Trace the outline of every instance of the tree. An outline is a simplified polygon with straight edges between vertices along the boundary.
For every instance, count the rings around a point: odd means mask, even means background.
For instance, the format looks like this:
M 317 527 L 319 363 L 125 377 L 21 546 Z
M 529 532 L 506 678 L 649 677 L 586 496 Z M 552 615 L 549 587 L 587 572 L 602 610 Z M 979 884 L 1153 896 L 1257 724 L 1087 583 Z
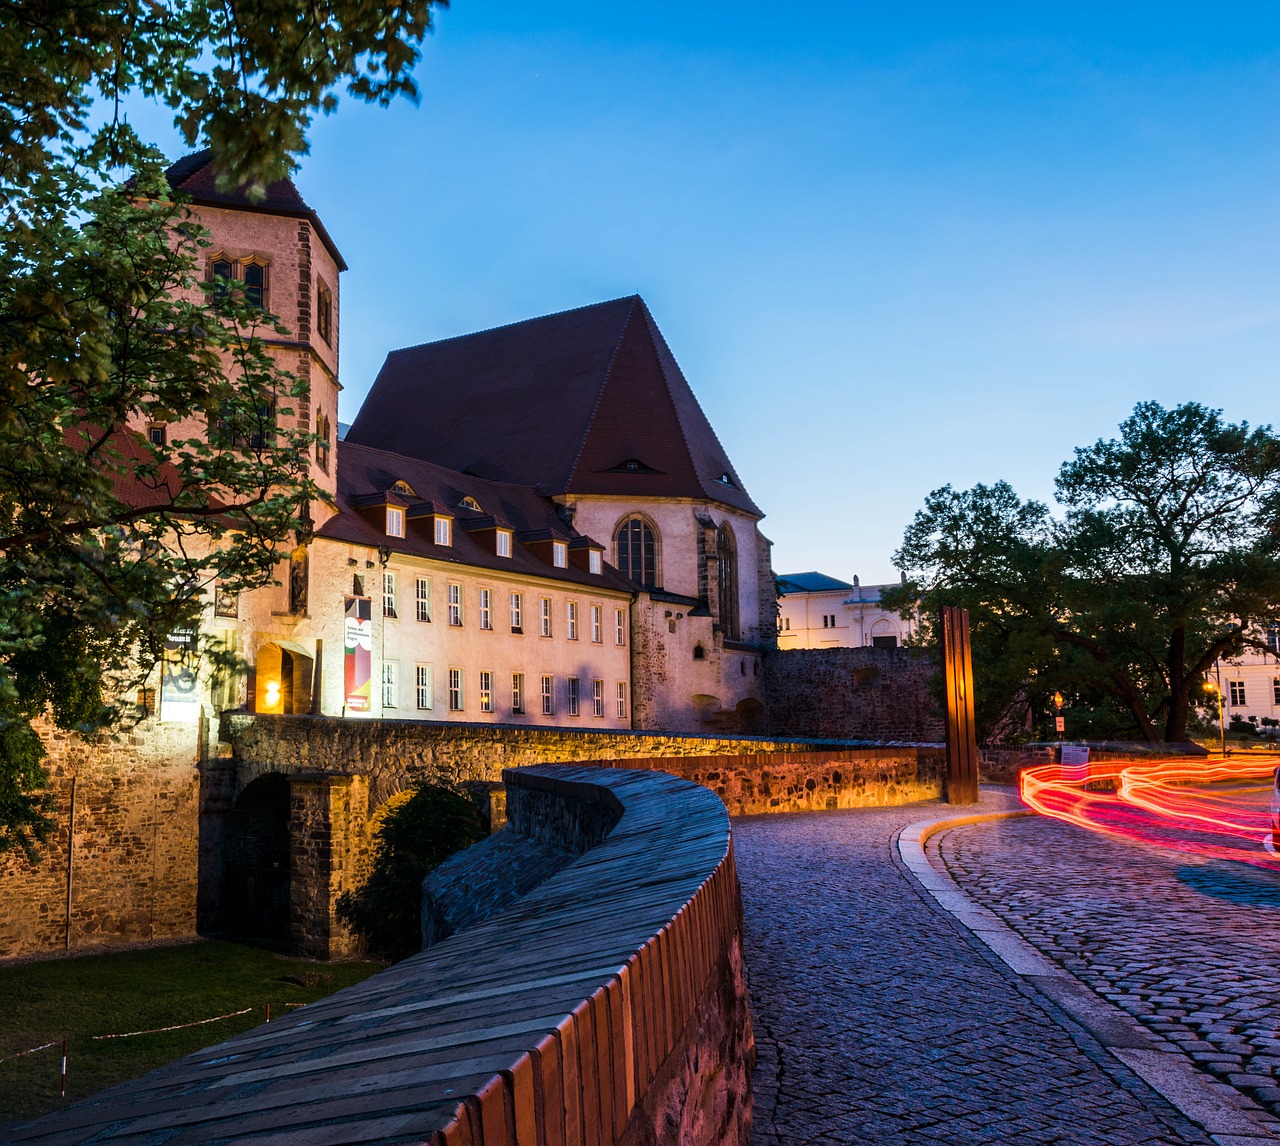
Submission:
M 927 622 L 943 603 L 970 609 L 975 670 L 976 716 L 985 735 L 1029 725 L 1033 712 L 1044 711 L 1054 690 L 1075 694 L 1097 726 L 1152 742 L 1181 741 L 1208 671 L 1218 658 L 1263 646 L 1263 628 L 1280 622 L 1280 439 L 1270 428 L 1226 423 L 1219 412 L 1191 402 L 1170 410 L 1145 401 L 1120 425 L 1120 437 L 1078 449 L 1056 477 L 1058 515 L 1039 502 L 1021 500 L 1006 482 L 959 492 L 947 486 L 932 492 L 908 529 L 895 561 L 910 574 L 891 602 L 900 609 L 919 603 Z
M 375 103 L 417 94 L 411 73 L 436 0 L 403 0 L 380 6 L 345 0 L 316 5 L 290 0 L 253 4 L 173 1 L 0 0 L 0 517 L 0 851 L 46 836 L 44 749 L 31 721 L 45 713 L 62 728 L 86 731 L 110 725 L 128 712 L 116 699 L 152 669 L 172 628 L 193 624 L 213 579 L 232 591 L 269 582 L 278 546 L 307 531 L 309 433 L 290 426 L 291 404 L 306 388 L 277 365 L 262 340 L 283 328 L 232 290 L 201 291 L 197 269 L 205 233 L 165 181 L 162 156 L 133 133 L 124 110 L 129 98 L 152 98 L 171 107 L 188 143 L 204 137 L 214 149 L 221 185 L 254 194 L 295 167 L 314 113 L 335 109 L 337 87 Z M 206 419 L 212 433 L 155 447 L 135 431 L 148 420 L 175 422 Z
M 481 814 L 466 793 L 447 786 L 424 785 L 401 805 L 390 812 L 376 833 L 371 875 L 357 892 L 344 892 L 337 901 L 337 916 L 365 938 L 372 953 L 393 961 L 408 957 L 421 949 L 423 879 L 448 857 L 484 838 L 485 830 Z

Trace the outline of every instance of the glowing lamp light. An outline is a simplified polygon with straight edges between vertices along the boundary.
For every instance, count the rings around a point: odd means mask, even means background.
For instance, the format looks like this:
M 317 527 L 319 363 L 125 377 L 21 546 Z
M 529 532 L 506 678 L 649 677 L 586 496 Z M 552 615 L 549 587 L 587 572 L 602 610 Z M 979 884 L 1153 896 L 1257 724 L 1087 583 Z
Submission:
M 1064 699 L 1060 691 L 1055 691 L 1052 699 L 1056 709 L 1060 711 L 1062 708 L 1064 703 Z
M 273 707 L 280 702 L 280 684 L 276 681 L 269 681 L 266 686 L 265 698 L 267 706 Z

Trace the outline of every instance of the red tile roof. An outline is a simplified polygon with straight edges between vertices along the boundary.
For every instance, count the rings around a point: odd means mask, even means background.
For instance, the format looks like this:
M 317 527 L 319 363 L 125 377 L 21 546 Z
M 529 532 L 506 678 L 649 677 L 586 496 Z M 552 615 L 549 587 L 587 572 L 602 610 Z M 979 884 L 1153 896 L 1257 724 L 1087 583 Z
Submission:
M 390 353 L 347 436 L 347 440 L 433 461 L 453 470 L 537 488 L 548 494 L 607 494 L 637 497 L 687 497 L 712 500 L 759 516 L 641 297 L 632 296 Z
M 320 537 L 371 547 L 390 546 L 395 552 L 595 587 L 603 591 L 632 593 L 635 587 L 605 561 L 602 574 L 591 574 L 571 564 L 561 569 L 531 552 L 520 539 L 556 538 L 571 544 L 584 538 L 561 518 L 554 503 L 527 486 L 497 482 L 455 472 L 429 462 L 343 441 L 338 443 L 337 489 L 339 512 L 317 531 Z M 407 482 L 415 496 L 400 493 L 392 503 L 407 505 L 405 538 L 387 537 L 383 519 L 371 506 L 398 481 Z M 469 524 L 481 528 L 510 527 L 515 534 L 511 558 L 496 556 L 490 536 L 468 532 Z M 431 521 L 421 516 L 436 509 L 455 517 L 451 546 L 436 546 Z M 481 506 L 479 512 L 461 505 L 468 495 Z
M 274 182 L 265 187 L 265 196 L 259 200 L 250 199 L 245 187 L 221 191 L 217 184 L 217 168 L 212 150 L 208 148 L 178 160 L 166 170 L 166 176 L 171 186 L 189 196 L 195 204 L 200 204 L 308 219 L 342 271 L 349 269 L 316 213 L 303 199 L 290 178 Z

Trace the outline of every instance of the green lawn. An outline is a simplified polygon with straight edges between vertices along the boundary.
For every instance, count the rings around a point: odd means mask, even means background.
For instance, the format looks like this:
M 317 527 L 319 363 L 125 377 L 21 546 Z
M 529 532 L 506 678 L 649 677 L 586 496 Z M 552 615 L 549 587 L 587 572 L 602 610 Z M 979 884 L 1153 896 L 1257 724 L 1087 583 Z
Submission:
M 61 1041 L 68 1040 L 67 1101 L 81 1098 L 264 1022 L 266 1004 L 271 1003 L 273 1019 L 291 1009 L 285 1004 L 310 1002 L 363 979 L 381 967 L 369 962 L 323 964 L 286 958 L 258 948 L 216 940 L 193 944 L 0 967 L 0 1118 L 1 1122 L 45 1112 L 60 1105 Z M 155 1029 L 236 1012 L 250 1006 L 250 1013 L 185 1029 L 121 1039 L 95 1040 L 96 1035 Z M 51 1041 L 55 1046 L 16 1059 L 8 1056 Z

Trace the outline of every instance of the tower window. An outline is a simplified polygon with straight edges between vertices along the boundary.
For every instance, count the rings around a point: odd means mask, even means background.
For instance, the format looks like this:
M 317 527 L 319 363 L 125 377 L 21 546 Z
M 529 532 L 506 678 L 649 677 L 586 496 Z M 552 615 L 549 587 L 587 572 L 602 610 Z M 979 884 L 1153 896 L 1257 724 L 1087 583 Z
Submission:
M 332 332 L 332 318 L 333 304 L 332 295 L 328 287 L 320 280 L 317 289 L 317 307 L 316 322 L 317 332 L 327 345 L 333 346 Z

